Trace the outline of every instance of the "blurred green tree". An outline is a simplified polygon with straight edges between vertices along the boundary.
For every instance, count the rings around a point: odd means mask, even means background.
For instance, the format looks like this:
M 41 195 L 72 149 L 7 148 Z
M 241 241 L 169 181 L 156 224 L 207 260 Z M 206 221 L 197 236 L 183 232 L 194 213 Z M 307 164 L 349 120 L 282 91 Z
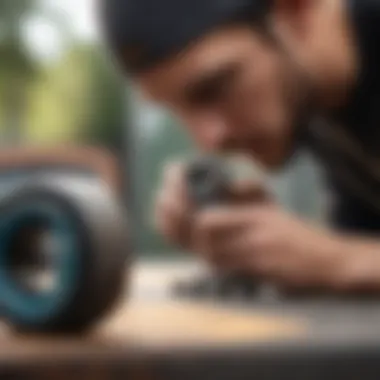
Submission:
M 30 113 L 29 139 L 38 142 L 63 142 L 67 141 L 95 145 L 100 145 L 117 151 L 121 149 L 122 140 L 121 136 L 125 115 L 125 86 L 107 60 L 99 46 L 91 44 L 77 43 L 72 45 L 59 62 L 55 65 L 46 68 L 43 76 L 34 87 Z
M 35 10 L 37 3 L 35 0 L 1 0 L 0 5 L 0 103 L 2 111 L 3 140 L 7 143 L 17 142 L 22 134 L 25 120 L 25 113 L 27 94 L 26 88 L 29 82 L 36 73 L 36 64 L 31 54 L 27 48 L 25 39 L 24 28 L 26 21 Z
M 126 118 L 126 109 L 127 89 L 125 83 L 118 75 L 115 70 L 111 65 L 107 57 L 99 47 L 90 47 L 83 50 L 82 61 L 83 67 L 87 74 L 86 103 L 88 111 L 87 116 L 78 129 L 78 139 L 87 143 L 105 146 L 113 150 L 120 151 L 123 147 L 123 128 Z

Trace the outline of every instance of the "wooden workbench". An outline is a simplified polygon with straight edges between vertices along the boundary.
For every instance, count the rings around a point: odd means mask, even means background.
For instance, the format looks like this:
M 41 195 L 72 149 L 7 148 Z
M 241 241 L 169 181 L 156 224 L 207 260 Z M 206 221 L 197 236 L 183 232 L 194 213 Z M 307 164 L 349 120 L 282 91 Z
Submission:
M 343 378 L 348 379 L 378 379 L 380 375 L 380 307 L 376 300 L 356 301 L 317 300 L 256 302 L 224 303 L 178 299 L 170 296 L 169 289 L 174 280 L 197 270 L 196 266 L 171 264 L 141 264 L 136 266 L 132 283 L 132 297 L 123 300 L 110 318 L 86 337 L 65 338 L 18 336 L 4 326 L 0 331 L 0 379 L 151 379 L 214 379 L 282 379 L 286 378 L 301 379 Z

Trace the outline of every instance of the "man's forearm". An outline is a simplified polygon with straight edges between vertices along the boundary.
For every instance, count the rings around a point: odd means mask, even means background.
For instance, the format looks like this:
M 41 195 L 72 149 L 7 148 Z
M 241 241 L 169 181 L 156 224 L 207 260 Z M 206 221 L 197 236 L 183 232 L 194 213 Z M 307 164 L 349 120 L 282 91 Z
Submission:
M 338 290 L 350 292 L 362 291 L 367 292 L 380 292 L 380 239 L 348 235 L 346 236 L 339 236 L 335 244 L 332 245 L 333 254 L 337 257 L 338 261 L 336 272 L 332 281 L 332 286 Z

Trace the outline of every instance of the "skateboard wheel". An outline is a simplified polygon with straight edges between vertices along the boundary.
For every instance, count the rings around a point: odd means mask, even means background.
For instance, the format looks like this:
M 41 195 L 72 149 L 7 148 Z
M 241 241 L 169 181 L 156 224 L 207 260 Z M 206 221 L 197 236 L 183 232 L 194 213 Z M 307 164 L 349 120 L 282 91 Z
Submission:
M 0 201 L 0 305 L 5 321 L 18 330 L 29 332 L 67 333 L 84 331 L 91 327 L 112 310 L 122 294 L 128 279 L 128 243 L 126 222 L 122 210 L 111 190 L 98 180 L 75 176 L 49 176 L 28 182 Z

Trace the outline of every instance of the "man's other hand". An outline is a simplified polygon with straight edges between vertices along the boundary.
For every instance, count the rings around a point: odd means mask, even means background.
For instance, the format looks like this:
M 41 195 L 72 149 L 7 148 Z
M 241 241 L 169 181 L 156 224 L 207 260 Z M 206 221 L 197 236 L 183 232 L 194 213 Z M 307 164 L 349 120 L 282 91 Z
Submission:
M 271 281 L 279 285 L 301 288 L 338 288 L 341 270 L 344 266 L 343 252 L 340 248 L 341 240 L 331 232 L 322 229 L 302 221 L 280 209 L 277 205 L 268 203 L 264 204 L 249 204 L 237 206 L 215 208 L 197 214 L 194 227 L 194 239 L 196 251 L 200 253 L 213 265 L 224 271 L 239 271 Z
M 345 271 L 348 267 L 352 268 L 352 264 L 347 264 L 347 258 L 345 254 L 347 243 L 344 238 L 331 231 L 313 225 L 286 212 L 274 202 L 262 186 L 256 183 L 247 182 L 238 184 L 232 189 L 229 202 L 224 205 L 198 210 L 188 197 L 185 180 L 185 164 L 176 163 L 168 166 L 164 174 L 162 185 L 158 194 L 155 213 L 156 224 L 159 231 L 167 240 L 184 250 L 189 250 L 198 255 L 215 267 L 223 271 L 241 272 L 286 286 L 301 288 L 325 287 L 329 289 L 346 287 Z

